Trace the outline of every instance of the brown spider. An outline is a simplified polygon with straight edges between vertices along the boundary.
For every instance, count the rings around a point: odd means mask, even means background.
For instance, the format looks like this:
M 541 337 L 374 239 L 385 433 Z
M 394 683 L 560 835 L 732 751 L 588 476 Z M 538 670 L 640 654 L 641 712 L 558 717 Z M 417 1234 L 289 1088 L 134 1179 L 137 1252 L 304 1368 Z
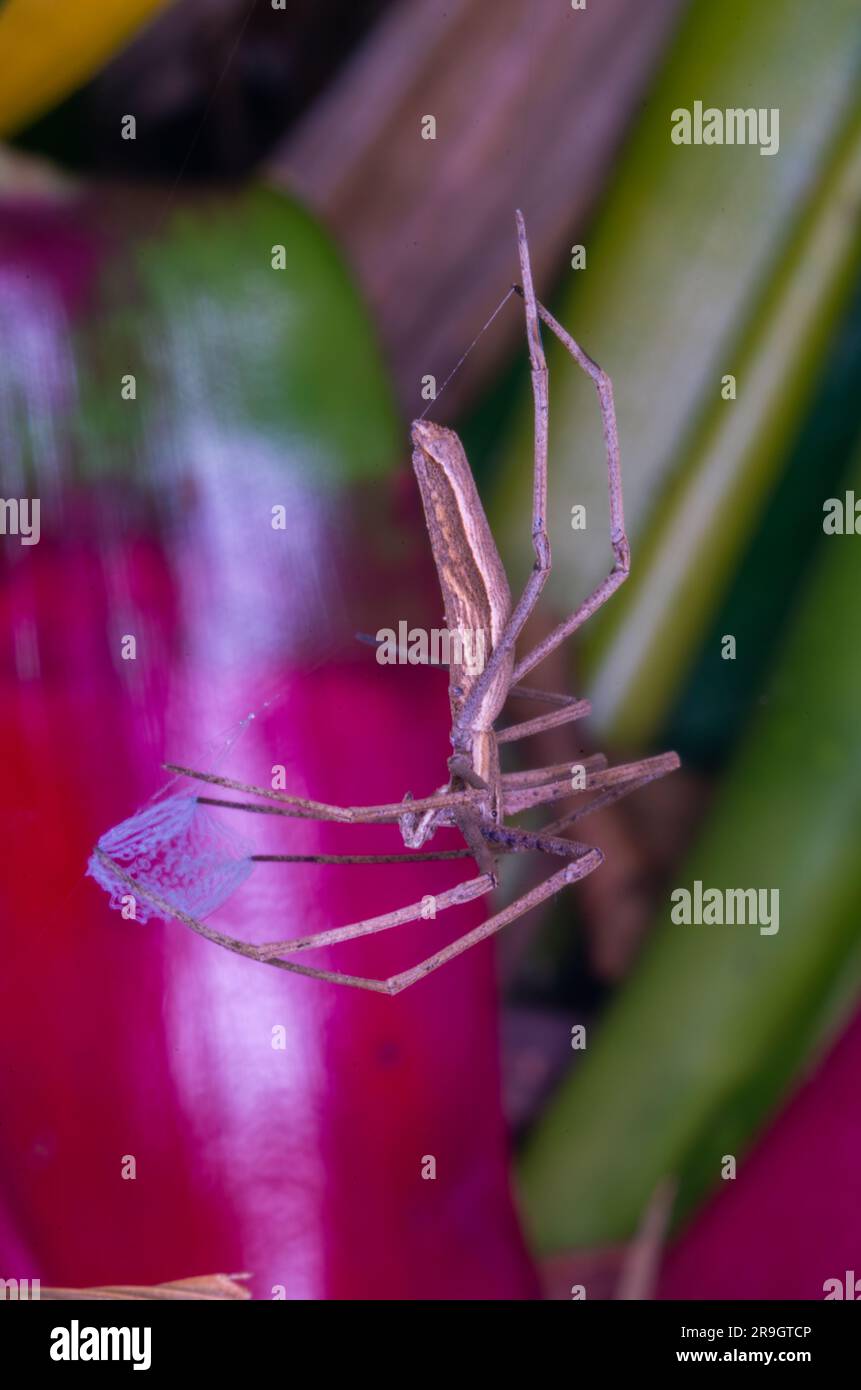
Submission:
M 398 823 L 405 845 L 417 851 L 438 827 L 458 827 L 468 847 L 460 851 L 402 855 L 251 856 L 295 862 L 366 863 L 473 857 L 479 874 L 434 897 L 435 912 L 489 893 L 497 884 L 496 862 L 499 854 L 534 850 L 566 860 L 562 867 L 476 928 L 413 967 L 382 981 L 304 966 L 283 956 L 352 939 L 423 918 L 426 899 L 389 913 L 304 938 L 254 945 L 224 935 L 173 904 L 122 868 L 100 844 L 94 852 L 97 874 L 115 888 L 128 887 L 161 915 L 181 921 L 208 940 L 260 962 L 305 975 L 394 995 L 596 869 L 603 861 L 602 851 L 559 834 L 580 818 L 679 767 L 675 752 L 608 769 L 603 755 L 526 772 L 501 773 L 498 747 L 588 715 L 590 702 L 521 686 L 522 678 L 582 625 L 628 577 L 630 560 L 623 515 L 618 436 L 610 379 L 535 298 L 523 215 L 517 211 L 517 226 L 522 285 L 514 287 L 524 300 L 535 412 L 535 439 L 532 536 L 535 559 L 530 577 L 516 605 L 461 443 L 454 431 L 420 419 L 412 424 L 413 460 L 443 596 L 448 632 L 481 634 L 489 657 L 479 670 L 457 647 L 448 668 L 452 721 L 448 784 L 432 796 L 392 804 L 346 808 L 321 803 L 174 765 L 166 766 L 173 773 L 264 799 L 265 805 L 198 796 L 197 803 L 278 815 L 358 824 Z M 610 538 L 615 561 L 612 570 L 579 607 L 540 643 L 516 662 L 514 646 L 545 585 L 552 564 L 546 526 L 548 414 L 548 379 L 539 321 L 544 321 L 595 384 L 601 412 L 609 478 Z M 536 833 L 508 824 L 508 818 L 524 810 L 570 797 L 575 789 L 594 791 L 593 797 Z M 494 726 L 510 694 L 556 706 L 550 713 L 496 730 Z

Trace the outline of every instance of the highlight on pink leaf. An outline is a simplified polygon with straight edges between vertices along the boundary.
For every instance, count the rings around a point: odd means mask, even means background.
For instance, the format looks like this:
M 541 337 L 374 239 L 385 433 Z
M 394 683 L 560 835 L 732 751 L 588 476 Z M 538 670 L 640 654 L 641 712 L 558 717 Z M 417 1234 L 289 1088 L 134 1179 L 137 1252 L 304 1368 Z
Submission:
M 129 884 L 114 872 L 103 856 L 122 865 L 143 891 L 150 890 L 158 897 L 189 914 L 202 919 L 222 905 L 254 868 L 246 844 L 222 825 L 194 795 L 176 795 L 150 806 L 106 832 L 97 842 L 101 855 L 92 854 L 87 871 L 110 896 L 110 907 L 120 909 L 129 895 Z M 145 923 L 153 916 L 167 920 L 159 908 L 142 895 L 135 903 L 135 920 Z

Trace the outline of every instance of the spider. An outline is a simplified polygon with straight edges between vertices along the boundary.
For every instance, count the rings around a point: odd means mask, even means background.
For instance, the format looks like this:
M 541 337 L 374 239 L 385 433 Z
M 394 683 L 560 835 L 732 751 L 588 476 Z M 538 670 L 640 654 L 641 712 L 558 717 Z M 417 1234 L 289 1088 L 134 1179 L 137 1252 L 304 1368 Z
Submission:
M 107 851 L 105 836 L 93 855 L 95 876 L 116 892 L 125 886 L 161 915 L 178 920 L 212 942 L 257 961 L 300 974 L 393 996 L 600 867 L 603 853 L 562 833 L 578 819 L 677 769 L 680 760 L 673 752 L 611 768 L 602 754 L 571 763 L 512 773 L 501 772 L 499 748 L 589 714 L 589 701 L 523 686 L 522 679 L 603 605 L 628 577 L 631 556 L 624 526 L 618 438 L 611 380 L 535 297 L 524 218 L 516 212 L 521 284 L 511 287 L 523 298 L 534 402 L 534 466 L 532 519 L 533 569 L 516 604 L 462 445 L 456 432 L 420 418 L 412 424 L 413 460 L 444 603 L 448 631 L 482 633 L 487 660 L 477 666 L 455 650 L 449 668 L 452 752 L 447 783 L 431 796 L 375 806 L 338 807 L 168 763 L 166 771 L 263 799 L 263 804 L 198 795 L 195 804 L 349 824 L 396 823 L 410 852 L 419 850 L 439 827 L 457 827 L 466 843 L 462 850 L 391 855 L 254 855 L 251 859 L 325 863 L 376 863 L 472 857 L 478 873 L 434 897 L 434 914 L 490 893 L 498 884 L 497 861 L 501 854 L 537 851 L 565 862 L 544 880 L 467 933 L 408 970 L 381 980 L 310 967 L 283 957 L 372 934 L 425 917 L 427 899 L 375 917 L 302 938 L 255 945 L 225 935 L 161 895 L 121 866 Z M 549 577 L 551 560 L 547 529 L 548 376 L 539 324 L 545 323 L 595 385 L 602 419 L 609 487 L 612 569 L 576 610 L 518 661 L 514 646 Z M 579 806 L 536 832 L 511 824 L 510 818 L 525 810 L 569 798 L 574 790 L 595 793 Z M 522 722 L 495 728 L 507 699 L 513 695 L 554 707 L 550 711 Z

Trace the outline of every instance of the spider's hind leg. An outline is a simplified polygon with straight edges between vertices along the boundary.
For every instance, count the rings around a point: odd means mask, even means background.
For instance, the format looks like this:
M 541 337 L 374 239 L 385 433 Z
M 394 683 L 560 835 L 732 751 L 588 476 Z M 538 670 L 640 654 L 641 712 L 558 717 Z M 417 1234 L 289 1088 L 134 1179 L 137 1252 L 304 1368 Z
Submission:
M 154 907 L 161 917 L 178 921 L 210 942 L 249 959 L 290 972 L 386 994 L 397 992 L 389 981 L 350 975 L 309 966 L 282 959 L 285 954 L 334 945 L 423 919 L 426 899 L 384 914 L 306 937 L 257 945 L 230 936 L 191 915 L 130 875 L 101 851 L 95 850 L 116 878 L 128 886 L 134 894 Z M 434 896 L 434 913 L 469 902 L 490 892 L 495 883 L 489 874 L 480 874 Z
M 396 994 L 409 987 L 477 944 L 494 935 L 505 926 L 525 915 L 528 911 L 557 894 L 567 885 L 586 877 L 603 863 L 603 856 L 598 849 L 588 849 L 584 854 L 571 842 L 558 842 L 567 844 L 574 853 L 570 861 L 552 875 L 465 935 L 413 967 L 389 978 L 385 983 L 385 993 Z

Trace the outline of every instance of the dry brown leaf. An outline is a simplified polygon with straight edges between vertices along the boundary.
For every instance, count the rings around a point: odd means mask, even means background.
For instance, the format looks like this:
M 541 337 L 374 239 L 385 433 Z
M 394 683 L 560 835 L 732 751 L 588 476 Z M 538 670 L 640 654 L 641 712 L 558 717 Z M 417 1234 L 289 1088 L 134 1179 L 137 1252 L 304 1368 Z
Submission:
M 216 1274 L 208 1276 L 199 1276 L 150 1286 L 124 1285 L 89 1288 L 41 1288 L 40 1300 L 69 1301 L 97 1300 L 112 1301 L 182 1300 L 205 1301 L 249 1300 L 252 1294 L 242 1281 L 249 1280 L 250 1274 L 238 1274 L 230 1275 Z

